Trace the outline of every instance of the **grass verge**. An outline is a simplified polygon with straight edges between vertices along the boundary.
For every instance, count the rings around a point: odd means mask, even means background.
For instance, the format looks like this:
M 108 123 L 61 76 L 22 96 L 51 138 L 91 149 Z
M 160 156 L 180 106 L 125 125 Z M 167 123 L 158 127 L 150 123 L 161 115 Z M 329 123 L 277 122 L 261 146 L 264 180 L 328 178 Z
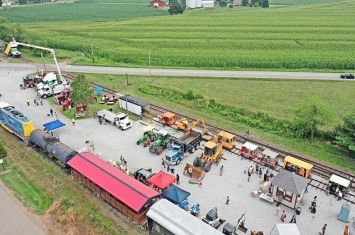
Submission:
M 130 76 L 129 79 L 130 86 L 126 87 L 124 84 L 126 77 L 122 76 L 87 74 L 87 79 L 106 87 L 114 87 L 121 91 L 127 90 L 131 95 L 138 96 L 158 105 L 166 107 L 187 115 L 204 118 L 208 123 L 231 130 L 246 131 L 248 127 L 239 123 L 228 120 L 224 117 L 217 114 L 203 112 L 192 107 L 182 105 L 177 102 L 169 101 L 160 97 L 152 96 L 142 93 L 139 89 L 140 85 L 148 84 L 184 91 L 191 89 L 208 98 L 212 98 L 222 103 L 239 107 L 245 108 L 249 111 L 265 111 L 274 116 L 292 120 L 294 111 L 296 109 L 312 95 L 318 96 L 325 100 L 330 106 L 336 110 L 337 121 L 329 126 L 330 129 L 340 122 L 343 116 L 352 111 L 352 102 L 355 98 L 353 91 L 355 84 L 351 82 L 307 81 L 257 80 L 253 79 L 195 78 L 180 78 L 150 77 Z M 257 138 L 265 140 L 282 148 L 308 156 L 312 159 L 353 172 L 355 172 L 355 159 L 350 155 L 339 150 L 331 144 L 320 141 L 309 142 L 301 139 L 285 137 L 279 135 L 253 128 L 250 128 L 250 132 Z

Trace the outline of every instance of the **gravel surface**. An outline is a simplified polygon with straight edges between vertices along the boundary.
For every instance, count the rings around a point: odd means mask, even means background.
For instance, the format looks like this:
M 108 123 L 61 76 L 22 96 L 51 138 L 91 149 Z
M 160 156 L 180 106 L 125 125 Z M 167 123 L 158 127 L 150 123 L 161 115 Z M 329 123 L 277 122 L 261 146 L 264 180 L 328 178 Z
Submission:
M 243 171 L 249 166 L 254 164 L 236 155 L 225 153 L 221 162 L 224 166 L 224 174 L 219 177 L 219 166 L 213 166 L 210 172 L 206 174 L 202 187 L 188 183 L 189 178 L 183 176 L 182 171 L 186 163 L 192 163 L 194 157 L 200 154 L 201 149 L 183 160 L 179 166 L 174 167 L 176 172 L 180 175 L 180 186 L 191 193 L 189 199 L 192 205 L 198 203 L 202 206 L 202 216 L 212 208 L 218 206 L 219 216 L 234 224 L 246 209 L 247 213 L 246 226 L 249 230 L 254 229 L 261 230 L 269 234 L 276 223 L 280 223 L 279 217 L 275 215 L 276 211 L 276 203 L 272 204 L 250 196 L 250 192 L 259 188 L 261 181 L 257 175 L 252 175 L 251 182 L 247 182 L 247 176 Z M 109 124 L 99 125 L 96 119 L 77 120 L 76 126 L 72 126 L 69 120 L 59 113 L 57 117 L 68 125 L 56 132 L 64 143 L 79 151 L 89 147 L 84 145 L 85 139 L 93 142 L 96 148 L 96 153 L 108 161 L 119 160 L 121 155 L 127 160 L 129 169 L 140 168 L 152 168 L 154 172 L 162 170 L 161 160 L 163 156 L 159 156 L 149 153 L 148 148 L 137 146 L 136 142 L 142 134 L 144 126 L 136 121 L 131 128 L 123 132 Z M 302 235 L 317 235 L 325 222 L 329 225 L 326 234 L 333 235 L 342 234 L 345 224 L 337 219 L 342 203 L 320 191 L 310 187 L 304 198 L 304 204 L 301 215 L 297 216 L 297 224 Z M 13 105 L 33 119 L 40 129 L 45 122 L 53 119 L 47 117 L 50 107 L 46 102 L 43 107 L 37 107 L 32 104 L 27 107 L 25 102 L 26 98 L 33 99 L 35 95 L 35 90 L 20 90 L 19 86 L 22 76 L 31 71 L 25 70 L 17 71 L 0 69 L 0 93 L 4 96 L 0 99 Z M 318 206 L 316 215 L 310 213 L 308 208 L 315 194 L 318 196 Z M 292 209 L 282 207 L 287 213 L 287 222 L 291 219 Z M 227 196 L 231 197 L 229 205 L 224 204 Z M 158 128 L 163 128 L 149 121 L 148 122 Z M 350 219 L 355 216 L 355 212 L 351 212 Z M 170 132 L 174 135 L 181 135 L 181 133 Z

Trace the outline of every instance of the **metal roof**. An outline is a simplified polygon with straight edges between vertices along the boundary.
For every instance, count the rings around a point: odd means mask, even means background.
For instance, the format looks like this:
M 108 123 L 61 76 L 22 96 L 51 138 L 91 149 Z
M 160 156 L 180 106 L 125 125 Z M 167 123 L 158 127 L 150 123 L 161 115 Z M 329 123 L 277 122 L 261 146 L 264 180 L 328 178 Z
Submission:
M 259 146 L 254 144 L 250 142 L 246 142 L 241 146 L 244 147 L 251 151 L 255 151 L 258 147 L 259 149 Z
M 99 186 L 123 203 L 136 212 L 139 212 L 150 200 L 159 195 L 156 191 L 140 182 L 132 177 L 126 174 L 102 159 L 89 152 L 85 152 L 75 155 L 68 163 L 68 165 Z
M 153 220 L 172 233 L 176 235 L 222 235 L 222 233 L 211 226 L 203 222 L 203 221 L 184 210 L 164 199 L 161 199 L 153 205 L 150 209 L 147 214 L 148 217 Z
M 279 187 L 287 191 L 298 195 L 302 193 L 305 189 L 309 181 L 307 178 L 298 175 L 293 172 L 290 172 L 286 170 L 281 170 L 278 174 L 272 181 L 273 186 Z
M 330 182 L 334 182 L 335 183 L 346 188 L 350 186 L 350 181 L 339 176 L 333 174 L 333 176 L 332 174 L 329 180 Z
M 135 97 L 130 96 L 126 95 L 127 96 L 120 96 L 119 98 L 120 100 L 129 102 L 137 105 L 143 107 L 149 104 L 148 103 L 148 102 L 137 98 Z
M 286 156 L 284 160 L 284 162 L 288 162 L 297 166 L 303 168 L 307 170 L 311 170 L 313 167 L 313 165 L 311 164 L 298 159 L 290 156 Z
M 265 149 L 262 153 L 263 155 L 268 156 L 273 159 L 275 159 L 279 154 L 276 152 L 272 151 L 269 149 Z

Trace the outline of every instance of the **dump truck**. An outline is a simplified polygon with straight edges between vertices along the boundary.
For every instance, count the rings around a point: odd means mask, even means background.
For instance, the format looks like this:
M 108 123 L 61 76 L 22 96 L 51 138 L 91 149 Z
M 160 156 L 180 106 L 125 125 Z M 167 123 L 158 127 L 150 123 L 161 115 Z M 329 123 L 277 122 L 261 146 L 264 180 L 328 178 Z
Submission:
M 205 172 L 209 172 L 213 163 L 218 163 L 220 160 L 223 154 L 223 149 L 222 145 L 213 141 L 207 141 L 209 142 L 205 143 L 204 152 L 200 157 L 196 157 L 194 161 L 193 162 L 193 166 L 202 168 Z
M 168 146 L 170 144 L 171 138 L 170 134 L 165 130 L 160 130 L 157 134 L 157 138 L 149 148 L 149 150 L 151 153 L 155 153 L 158 155 L 160 155 Z
M 165 161 L 169 164 L 178 165 L 182 160 L 187 152 L 194 153 L 199 147 L 202 140 L 202 134 L 198 132 L 194 131 L 190 131 L 179 138 L 172 137 L 171 147 L 165 157 Z
M 146 147 L 152 143 L 156 139 L 156 135 L 153 130 L 154 130 L 154 128 L 150 126 L 146 126 L 144 129 L 144 132 L 142 137 L 136 142 L 137 144 L 138 145 L 143 144 L 144 147 Z

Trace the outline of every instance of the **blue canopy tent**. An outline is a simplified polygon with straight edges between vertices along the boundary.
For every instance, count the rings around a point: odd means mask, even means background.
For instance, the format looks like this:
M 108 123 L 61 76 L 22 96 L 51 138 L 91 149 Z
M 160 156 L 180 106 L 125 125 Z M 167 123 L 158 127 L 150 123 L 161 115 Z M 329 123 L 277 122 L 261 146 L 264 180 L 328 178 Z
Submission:
M 47 131 L 52 131 L 62 127 L 66 125 L 65 124 L 59 120 L 58 119 L 54 121 L 53 121 L 43 124 L 43 125 Z
M 171 202 L 178 205 L 183 208 L 184 208 L 189 205 L 188 204 L 187 198 L 190 194 L 190 193 L 174 185 L 172 185 L 172 186 L 162 192 L 162 196 Z

